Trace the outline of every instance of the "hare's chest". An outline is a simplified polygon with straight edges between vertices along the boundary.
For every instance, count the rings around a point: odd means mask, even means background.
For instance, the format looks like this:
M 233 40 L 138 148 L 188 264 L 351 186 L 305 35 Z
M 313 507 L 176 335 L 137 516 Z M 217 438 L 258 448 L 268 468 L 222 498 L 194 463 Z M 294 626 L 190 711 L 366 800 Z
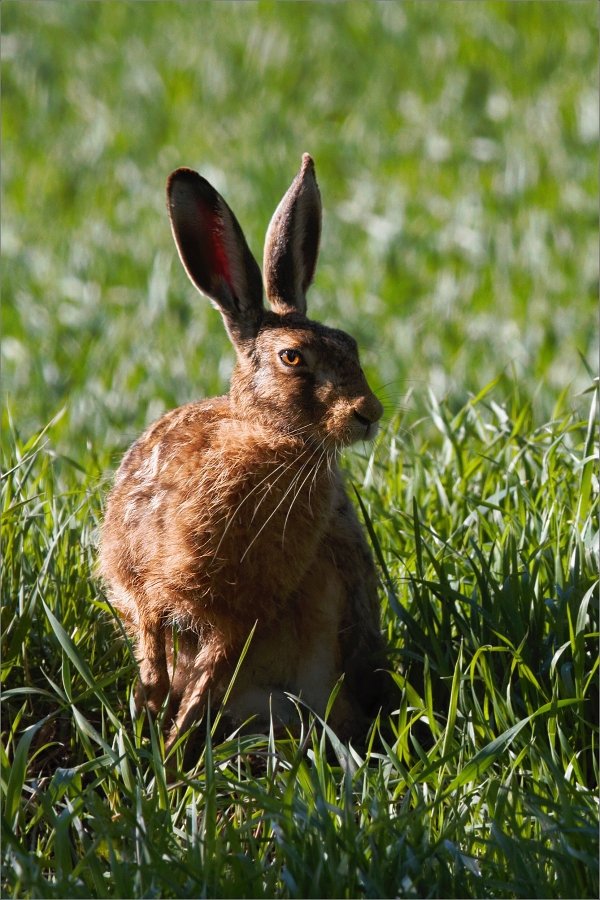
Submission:
M 298 649 L 296 680 L 297 689 L 321 716 L 324 712 L 330 695 L 341 672 L 341 658 L 339 638 L 346 602 L 345 586 L 339 570 L 326 542 L 322 542 L 319 553 L 303 581 L 298 592 L 295 612 Z
M 211 515 L 208 535 L 200 535 L 200 539 L 209 541 L 216 565 L 208 568 L 207 573 L 214 581 L 221 576 L 243 590 L 245 585 L 254 586 L 253 591 L 273 600 L 282 599 L 293 592 L 312 563 L 318 546 L 329 526 L 334 505 L 331 486 L 325 465 L 311 464 L 311 459 L 285 459 L 239 472 L 233 471 L 225 484 L 221 497 L 209 497 L 216 491 L 210 485 L 207 492 Z
M 243 664 L 228 706 L 228 714 L 238 723 L 253 715 L 263 716 L 267 725 L 271 709 L 276 723 L 292 727 L 297 721 L 297 712 L 294 704 L 287 695 L 297 696 L 320 717 L 324 715 L 329 698 L 341 674 L 341 661 L 339 634 L 346 602 L 344 584 L 334 560 L 324 545 L 290 600 L 288 615 L 255 635 Z

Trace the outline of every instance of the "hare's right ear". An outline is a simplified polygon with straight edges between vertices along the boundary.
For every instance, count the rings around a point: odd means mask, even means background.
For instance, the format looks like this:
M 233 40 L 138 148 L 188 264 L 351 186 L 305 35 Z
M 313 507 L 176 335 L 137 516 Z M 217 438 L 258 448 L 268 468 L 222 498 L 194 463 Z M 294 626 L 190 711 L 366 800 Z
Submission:
M 306 314 L 306 292 L 314 279 L 320 242 L 322 214 L 320 192 L 316 181 L 314 163 L 309 154 L 304 153 L 300 169 L 273 216 L 268 229 L 265 243 L 263 265 L 267 298 L 276 312 L 284 313 L 294 311 Z
M 199 173 L 187 168 L 179 168 L 170 175 L 167 182 L 167 205 L 173 234 L 181 260 L 192 283 L 218 307 L 222 314 L 231 339 L 235 343 L 254 338 L 258 332 L 264 310 L 262 299 L 262 280 L 260 270 L 247 244 L 240 226 L 233 213 L 218 192 Z

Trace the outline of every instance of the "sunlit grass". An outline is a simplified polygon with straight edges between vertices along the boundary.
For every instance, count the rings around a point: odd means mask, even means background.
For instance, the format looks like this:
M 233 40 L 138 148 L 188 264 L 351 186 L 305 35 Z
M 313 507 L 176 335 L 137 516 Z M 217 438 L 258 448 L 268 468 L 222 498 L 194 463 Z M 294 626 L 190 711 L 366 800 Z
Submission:
M 275 740 L 273 736 L 235 737 L 214 744 L 207 720 L 197 726 L 207 739 L 196 766 L 182 770 L 183 746 L 165 759 L 161 734 L 145 732 L 131 705 L 136 663 L 91 572 L 102 496 L 100 465 L 84 474 L 54 455 L 45 435 L 23 442 L 14 429 L 3 481 L 3 875 L 4 891 L 15 897 L 278 897 L 593 897 L 597 895 L 598 602 L 597 569 L 598 486 L 593 466 L 596 391 L 588 420 L 580 422 L 558 405 L 554 419 L 541 428 L 532 427 L 529 407 L 514 397 L 502 404 L 491 385 L 456 414 L 430 397 L 431 415 L 441 434 L 426 441 L 400 415 L 391 422 L 370 458 L 350 457 L 348 473 L 378 560 L 391 672 L 397 688 L 395 711 L 387 720 L 375 721 L 365 747 L 345 747 L 321 724 L 298 739 Z
M 589 361 L 597 358 L 598 214 L 598 8 L 596 2 L 558 3 L 109 3 L 2 2 L 2 441 L 4 452 L 2 487 L 2 892 L 16 897 L 598 897 L 598 559 L 597 394 Z M 365 745 L 345 748 L 322 723 L 285 742 L 265 735 L 221 738 L 214 719 L 197 724 L 198 764 L 183 769 L 184 743 L 166 759 L 162 736 L 134 714 L 135 659 L 93 574 L 102 507 L 119 454 L 163 410 L 225 390 L 234 357 L 219 316 L 190 286 L 175 254 L 164 206 L 164 179 L 178 164 L 197 167 L 230 201 L 259 260 L 266 225 L 306 150 L 315 157 L 325 216 L 320 261 L 308 313 L 356 336 L 370 381 L 386 403 L 387 424 L 377 443 L 346 457 L 348 485 L 376 555 L 395 702 L 393 714 L 374 721 Z

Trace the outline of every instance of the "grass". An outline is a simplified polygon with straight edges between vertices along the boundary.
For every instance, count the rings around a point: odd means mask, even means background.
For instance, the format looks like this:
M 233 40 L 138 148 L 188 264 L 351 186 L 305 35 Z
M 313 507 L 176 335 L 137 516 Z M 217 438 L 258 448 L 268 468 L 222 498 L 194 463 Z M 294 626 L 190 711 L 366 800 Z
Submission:
M 598 507 L 596 366 L 598 334 L 598 5 L 594 2 L 114 3 L 3 0 L 2 9 L 2 686 L 2 892 L 16 897 L 598 897 Z M 119 454 L 165 409 L 225 390 L 234 359 L 219 316 L 190 286 L 176 256 L 164 207 L 165 176 L 178 165 L 194 166 L 212 181 L 234 208 L 258 259 L 269 218 L 306 150 L 315 156 L 325 215 L 320 262 L 309 298 L 310 315 L 355 335 L 370 382 L 387 396 L 388 424 L 376 446 L 347 456 L 348 482 L 376 555 L 396 705 L 390 719 L 376 720 L 365 746 L 344 747 L 321 722 L 297 740 L 259 736 L 212 741 L 215 722 L 198 723 L 205 747 L 193 770 L 183 770 L 183 746 L 166 760 L 161 736 L 132 711 L 135 659 L 93 574 L 102 506 Z
M 365 747 L 344 746 L 321 724 L 295 741 L 263 736 L 235 737 L 213 744 L 210 720 L 198 724 L 207 741 L 195 767 L 182 771 L 182 746 L 166 760 L 160 733 L 146 734 L 130 703 L 136 674 L 133 658 L 91 573 L 103 495 L 102 460 L 84 473 L 52 450 L 52 430 L 23 442 L 14 428 L 3 480 L 4 601 L 3 608 L 3 891 L 14 897 L 597 897 L 598 671 L 598 482 L 593 466 L 597 390 L 592 389 L 588 421 L 579 421 L 559 402 L 551 422 L 535 428 L 530 405 L 515 394 L 502 402 L 493 383 L 454 415 L 430 395 L 430 415 L 438 435 L 396 414 L 370 456 L 351 455 L 347 469 L 378 560 L 396 706 L 388 721 L 376 721 Z

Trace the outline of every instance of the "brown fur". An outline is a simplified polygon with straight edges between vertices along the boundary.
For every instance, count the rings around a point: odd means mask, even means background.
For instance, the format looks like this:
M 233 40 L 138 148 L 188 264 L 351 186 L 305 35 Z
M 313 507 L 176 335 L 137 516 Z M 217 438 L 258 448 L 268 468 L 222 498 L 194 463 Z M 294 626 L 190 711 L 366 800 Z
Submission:
M 171 687 L 174 737 L 203 713 L 209 695 L 216 704 L 222 699 L 247 636 L 257 621 L 254 639 L 227 704 L 226 717 L 233 728 L 254 715 L 253 729 L 268 728 L 270 710 L 279 726 L 291 725 L 297 715 L 285 692 L 298 695 L 321 716 L 330 694 L 342 674 L 346 677 L 332 711 L 332 724 L 344 739 L 356 735 L 381 702 L 381 686 L 375 671 L 383 662 L 375 570 L 368 546 L 342 483 L 336 459 L 342 446 L 373 435 L 382 410 L 360 367 L 355 341 L 348 335 L 305 318 L 306 290 L 313 278 L 320 232 L 320 200 L 312 161 L 306 154 L 301 169 L 273 218 L 266 241 L 265 280 L 273 312 L 265 310 L 256 280 L 257 268 L 233 213 L 211 186 L 191 170 L 176 170 L 168 181 L 169 213 L 181 258 L 193 282 L 218 305 L 239 357 L 228 395 L 174 409 L 147 430 L 125 455 L 109 498 L 101 541 L 100 568 L 113 603 L 137 638 L 142 685 L 139 696 L 156 714 Z M 301 354 L 299 365 L 285 364 L 285 350 Z M 178 657 L 174 672 L 172 628 L 178 631 Z

